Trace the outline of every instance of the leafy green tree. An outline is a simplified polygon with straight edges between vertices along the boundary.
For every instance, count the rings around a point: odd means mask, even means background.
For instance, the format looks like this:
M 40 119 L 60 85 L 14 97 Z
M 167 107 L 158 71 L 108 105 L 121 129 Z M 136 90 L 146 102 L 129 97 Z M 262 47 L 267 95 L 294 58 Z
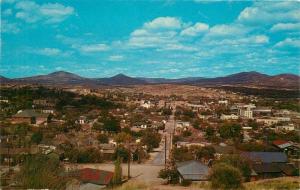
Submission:
M 110 118 L 107 118 L 102 121 L 103 123 L 103 128 L 105 131 L 114 132 L 119 132 L 121 130 L 119 121 L 113 117 L 108 117 Z
M 203 147 L 200 147 L 197 151 L 196 149 L 195 155 L 196 153 L 196 158 L 199 160 L 203 158 L 204 159 L 209 160 L 207 159 L 212 159 L 214 158 L 215 150 L 212 146 L 207 146 Z
M 38 132 L 34 132 L 31 137 L 31 141 L 36 144 L 39 144 L 43 139 L 43 133 L 39 131 Z
M 230 165 L 224 163 L 220 163 L 213 166 L 211 176 L 210 174 L 211 185 L 212 183 L 212 188 L 217 189 L 236 189 L 241 187 L 242 185 L 242 176 L 240 171 L 236 168 Z
M 249 181 L 250 180 L 251 170 L 249 161 L 243 158 L 238 155 L 232 154 L 234 155 L 223 155 L 217 163 L 224 163 L 232 166 L 240 170 L 240 171 L 243 176 L 245 181 Z
M 126 148 L 122 146 L 118 146 L 115 150 L 113 157 L 114 159 L 121 158 L 122 160 L 122 161 L 126 162 L 128 161 L 128 157 L 129 153 L 127 149 Z
M 159 144 L 161 140 L 161 135 L 153 130 L 148 130 L 148 129 L 143 132 L 141 140 L 142 144 L 147 146 L 147 150 L 150 151 L 154 148 L 160 147 L 159 146 Z
M 120 157 L 118 157 L 115 162 L 114 165 L 115 166 L 114 171 L 113 180 L 113 184 L 118 185 L 122 183 L 122 167 L 121 165 L 122 161 Z
M 221 127 L 220 126 L 219 132 L 221 137 L 226 139 L 233 138 L 239 138 L 243 135 L 241 133 L 242 129 L 240 125 L 238 124 L 226 124 Z

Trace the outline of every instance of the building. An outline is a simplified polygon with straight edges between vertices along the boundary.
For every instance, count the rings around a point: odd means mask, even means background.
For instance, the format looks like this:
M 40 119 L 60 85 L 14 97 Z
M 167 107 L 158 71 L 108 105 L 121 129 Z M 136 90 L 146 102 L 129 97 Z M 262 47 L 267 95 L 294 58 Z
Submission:
M 284 125 L 276 126 L 276 130 L 281 130 L 290 131 L 294 131 L 295 129 L 295 128 L 294 124 L 286 124 L 288 125 Z
M 272 111 L 273 110 L 269 107 L 255 107 L 257 108 L 253 109 L 253 112 L 256 114 L 270 114 Z
M 280 149 L 284 149 L 289 147 L 293 145 L 291 142 L 283 140 L 276 140 L 272 142 L 273 145 Z
M 295 173 L 296 169 L 294 165 L 289 163 L 288 164 L 288 159 L 286 154 L 283 152 L 241 152 L 241 157 L 249 161 L 250 161 L 251 169 L 252 169 L 251 176 L 251 180 L 264 179 L 277 177 L 286 176 L 291 176 Z
M 147 109 L 151 108 L 152 105 L 150 101 L 145 101 L 143 100 L 140 102 L 140 106 Z
M 227 105 L 228 104 L 228 100 L 220 100 L 219 99 L 218 104 L 223 104 Z
M 197 181 L 204 181 L 208 180 L 209 170 L 208 166 L 198 161 L 190 160 L 192 161 L 187 161 L 176 163 L 177 170 L 179 174 L 180 178 L 180 182 L 184 181 L 182 180 Z
M 239 116 L 233 114 L 229 115 L 222 114 L 220 117 L 221 120 L 235 120 L 239 119 Z
M 15 115 L 13 115 L 11 119 L 12 123 L 21 123 L 36 124 L 40 125 L 38 124 L 46 123 L 48 119 L 49 115 L 50 114 L 45 113 L 41 113 L 37 112 L 36 111 L 31 109 L 26 109 L 28 110 L 22 110 L 18 111 Z
M 78 120 L 78 123 L 82 125 L 87 123 L 87 119 L 86 116 L 80 116 Z
M 237 106 L 238 110 L 239 117 L 240 116 L 245 118 L 252 119 L 253 117 L 253 110 L 256 106 L 254 104 L 250 104 L 246 105 L 244 104 L 239 105 Z
M 278 123 L 279 121 L 275 118 L 257 118 L 256 121 L 258 123 L 262 123 L 268 126 L 270 126 Z
M 74 170 L 67 173 L 67 176 L 78 180 L 79 182 L 79 187 L 75 188 L 76 189 L 84 189 L 82 188 L 86 186 L 91 187 L 95 187 L 92 189 L 99 189 L 104 188 L 109 185 L 111 184 L 113 176 L 114 173 L 109 171 L 95 169 L 89 168 L 82 168 L 84 169 Z M 73 187 L 75 186 L 73 185 L 72 185 Z
M 240 156 L 254 163 L 285 163 L 289 160 L 287 160 L 287 156 L 285 153 L 281 152 L 242 152 Z

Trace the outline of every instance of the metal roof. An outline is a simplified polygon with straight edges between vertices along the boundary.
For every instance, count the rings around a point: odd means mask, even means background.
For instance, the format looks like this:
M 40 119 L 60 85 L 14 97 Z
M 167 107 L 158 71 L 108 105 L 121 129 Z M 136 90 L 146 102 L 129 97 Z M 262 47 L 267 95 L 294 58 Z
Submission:
M 281 152 L 242 152 L 241 155 L 242 157 L 255 162 L 270 163 L 279 162 L 277 163 L 282 163 L 287 162 L 287 155 L 285 153 Z
M 184 179 L 189 180 L 206 180 L 208 177 L 208 166 L 204 165 L 198 161 L 191 160 L 193 161 L 188 161 L 177 163 L 176 162 L 177 169 L 180 174 Z

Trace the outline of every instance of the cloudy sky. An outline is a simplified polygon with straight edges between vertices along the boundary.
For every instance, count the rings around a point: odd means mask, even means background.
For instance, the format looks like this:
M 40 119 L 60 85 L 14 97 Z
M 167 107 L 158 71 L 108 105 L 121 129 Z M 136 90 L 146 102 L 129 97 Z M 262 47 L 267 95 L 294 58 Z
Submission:
M 237 1 L 211 2 L 195 0 L 185 1 L 168 0 L 164 1 L 143 1 L 67 0 L 30 0 L 26 1 L 14 0 L 1 0 L 1 59 L 0 74 L 9 77 L 19 77 L 43 74 L 62 70 L 72 72 L 87 77 L 104 77 L 122 73 L 132 76 L 157 77 L 175 78 L 193 76 L 201 76 L 208 77 L 221 76 L 243 71 L 256 71 L 269 74 L 288 73 L 299 74 L 300 53 L 300 1 L 266 2 Z

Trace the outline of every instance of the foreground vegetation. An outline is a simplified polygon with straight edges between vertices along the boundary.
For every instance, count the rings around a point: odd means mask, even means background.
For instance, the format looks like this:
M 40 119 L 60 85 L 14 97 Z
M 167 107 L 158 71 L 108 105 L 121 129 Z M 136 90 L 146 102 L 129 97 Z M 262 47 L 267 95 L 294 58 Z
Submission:
M 294 190 L 299 189 L 300 182 L 299 184 L 300 177 L 280 177 L 282 178 L 270 179 L 263 180 L 252 182 L 250 182 L 244 183 L 242 188 L 239 189 L 243 190 Z M 193 190 L 199 189 L 206 190 L 211 190 L 216 188 L 212 188 L 210 182 L 204 182 L 194 183 L 190 186 L 189 187 L 185 187 L 177 185 L 176 186 L 172 185 L 152 185 L 140 182 L 133 181 L 123 185 L 118 188 L 113 188 L 116 190 L 156 190 L 160 189 L 165 190 L 188 190 L 186 189 Z

